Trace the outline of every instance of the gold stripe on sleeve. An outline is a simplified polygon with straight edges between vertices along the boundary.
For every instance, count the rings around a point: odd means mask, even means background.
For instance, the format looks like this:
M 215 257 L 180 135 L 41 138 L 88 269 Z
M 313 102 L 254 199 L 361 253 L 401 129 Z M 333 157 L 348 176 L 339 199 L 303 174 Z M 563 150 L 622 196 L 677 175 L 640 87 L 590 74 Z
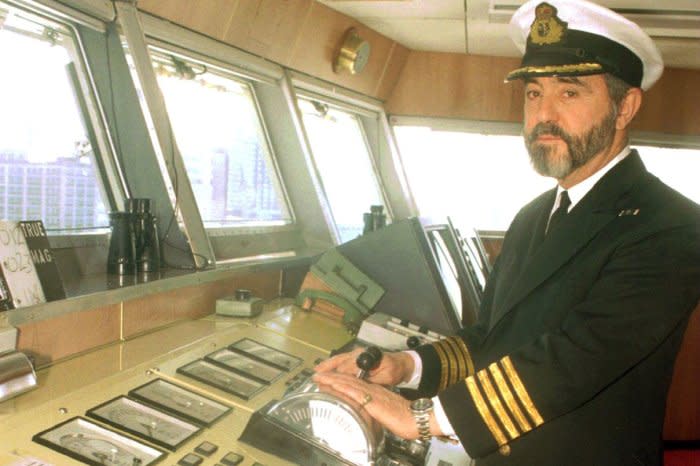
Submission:
M 459 347 L 454 341 L 452 337 L 445 339 L 446 343 L 450 348 L 452 352 L 455 356 L 456 364 L 456 371 L 450 381 L 451 384 L 463 379 L 467 377 L 466 370 L 466 362 L 462 353 Z
M 440 368 L 440 381 L 439 390 L 444 390 L 447 386 L 447 376 L 449 368 L 449 363 L 446 355 L 443 348 L 441 346 L 439 341 L 433 344 L 440 360 L 441 367 Z
M 543 424 L 543 420 L 539 412 L 536 408 L 515 369 L 509 356 L 506 356 L 501 359 L 500 363 L 505 371 L 506 375 L 523 405 L 525 407 L 528 414 L 536 426 Z
M 486 370 L 480 370 L 477 374 L 478 379 L 483 389 L 487 399 L 496 415 L 497 416 L 508 433 L 511 439 L 516 439 L 520 434 L 502 404 L 500 399 L 497 394 L 493 385 L 490 380 Z
M 477 386 L 474 376 L 470 376 L 465 379 L 465 383 L 478 411 L 487 427 L 500 447 L 506 444 L 507 440 L 491 413 Z
M 439 343 L 444 350 L 450 364 L 450 370 L 447 382 L 448 386 L 449 385 L 453 384 L 459 380 L 457 377 L 458 373 L 458 362 L 457 357 L 449 343 L 449 339 L 441 340 Z
M 529 422 L 517 403 L 512 392 L 506 382 L 500 369 L 496 363 L 489 364 L 489 369 L 499 391 L 507 406 L 514 417 L 523 433 L 530 431 L 532 428 Z
M 470 352 L 468 348 L 462 339 L 458 337 L 454 338 L 462 350 L 466 361 L 467 371 L 467 376 L 474 375 L 475 370 L 474 367 Z

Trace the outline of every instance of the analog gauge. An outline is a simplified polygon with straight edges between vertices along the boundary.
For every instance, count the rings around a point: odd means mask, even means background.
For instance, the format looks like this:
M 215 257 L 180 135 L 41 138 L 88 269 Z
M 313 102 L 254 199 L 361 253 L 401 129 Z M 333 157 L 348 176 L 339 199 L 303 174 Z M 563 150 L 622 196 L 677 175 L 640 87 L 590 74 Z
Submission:
M 87 415 L 167 448 L 173 450 L 199 431 L 200 427 L 126 397 L 121 396 L 88 411 Z
M 284 373 L 282 370 L 268 365 L 240 354 L 229 349 L 222 349 L 206 356 L 206 359 L 224 366 L 242 374 L 269 384 Z
M 181 373 L 207 384 L 236 395 L 247 400 L 265 388 L 265 384 L 220 367 L 205 360 L 200 359 L 190 363 L 177 369 L 177 373 Z
M 352 406 L 353 403 L 326 393 L 312 392 L 294 395 L 284 399 L 270 408 L 268 415 L 280 422 L 293 432 L 306 440 L 323 448 L 354 464 L 361 465 L 371 464 L 375 457 L 377 448 L 382 438 L 382 431 L 363 410 Z
M 193 401 L 193 400 L 181 395 L 165 393 L 165 392 L 162 393 L 156 389 L 155 393 L 162 397 L 167 396 L 171 396 L 171 400 L 174 405 L 186 409 L 192 409 L 201 410 L 207 407 L 203 401 Z
M 151 405 L 201 425 L 210 425 L 222 416 L 229 412 L 232 408 L 160 379 L 157 379 L 129 392 L 130 396 Z
M 158 420 L 154 418 L 126 408 L 127 409 L 115 409 L 109 413 L 109 418 L 116 423 L 128 429 L 140 432 L 150 437 L 165 437 L 169 436 L 167 429 L 167 423 L 162 423 Z
M 231 345 L 229 348 L 235 351 L 239 351 L 246 354 L 264 361 L 281 369 L 288 371 L 301 364 L 302 360 L 296 357 L 249 339 L 245 338 Z
M 178 408 L 184 413 L 192 412 L 195 415 L 205 418 L 214 418 L 220 413 L 211 409 L 203 400 L 199 400 L 170 391 L 161 390 L 157 388 L 154 388 L 153 393 L 154 397 L 158 397 L 166 406 L 171 404 L 173 408 Z
M 78 460 L 82 464 L 113 466 L 149 466 L 160 460 L 165 454 L 164 452 L 82 418 L 75 417 L 44 431 L 36 434 L 31 439 L 37 443 Z
M 167 415 L 138 409 L 127 405 L 116 407 L 107 413 L 107 419 L 115 425 L 157 441 L 162 442 L 166 445 L 178 445 L 189 437 L 199 429 L 196 427 Z
M 132 466 L 135 464 L 140 464 L 142 460 L 114 443 L 103 439 L 91 437 L 80 433 L 70 433 L 62 436 L 59 441 L 61 446 L 74 453 L 96 460 L 99 464 L 111 466 Z

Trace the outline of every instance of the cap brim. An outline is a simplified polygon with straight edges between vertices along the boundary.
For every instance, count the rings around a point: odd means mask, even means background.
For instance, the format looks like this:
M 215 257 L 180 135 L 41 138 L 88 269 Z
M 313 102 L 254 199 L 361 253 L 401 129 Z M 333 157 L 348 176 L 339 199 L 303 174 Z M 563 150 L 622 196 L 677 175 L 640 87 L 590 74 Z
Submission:
M 553 65 L 531 66 L 525 66 L 512 71 L 506 76 L 505 82 L 531 77 L 572 76 L 581 76 L 605 73 L 604 67 L 598 63 L 579 63 L 575 64 Z

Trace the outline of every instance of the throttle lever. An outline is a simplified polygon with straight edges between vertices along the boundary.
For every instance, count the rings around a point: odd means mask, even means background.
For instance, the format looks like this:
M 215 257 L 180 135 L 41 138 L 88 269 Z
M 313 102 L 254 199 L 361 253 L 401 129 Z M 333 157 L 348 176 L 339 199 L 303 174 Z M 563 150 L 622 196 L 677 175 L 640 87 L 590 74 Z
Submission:
M 370 346 L 356 358 L 356 364 L 360 369 L 356 377 L 363 380 L 368 376 L 369 372 L 379 366 L 383 355 L 381 350 L 375 346 Z

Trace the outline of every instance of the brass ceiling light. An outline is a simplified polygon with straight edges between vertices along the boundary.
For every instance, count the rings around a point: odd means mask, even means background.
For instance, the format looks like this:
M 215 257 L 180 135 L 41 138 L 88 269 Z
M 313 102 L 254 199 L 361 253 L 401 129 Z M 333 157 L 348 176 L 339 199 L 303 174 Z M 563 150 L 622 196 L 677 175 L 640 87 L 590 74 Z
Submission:
M 359 36 L 357 29 L 353 27 L 346 32 L 345 37 L 333 64 L 333 69 L 335 73 L 340 73 L 347 70 L 352 75 L 359 73 L 363 70 L 369 59 L 371 48 L 369 42 Z

